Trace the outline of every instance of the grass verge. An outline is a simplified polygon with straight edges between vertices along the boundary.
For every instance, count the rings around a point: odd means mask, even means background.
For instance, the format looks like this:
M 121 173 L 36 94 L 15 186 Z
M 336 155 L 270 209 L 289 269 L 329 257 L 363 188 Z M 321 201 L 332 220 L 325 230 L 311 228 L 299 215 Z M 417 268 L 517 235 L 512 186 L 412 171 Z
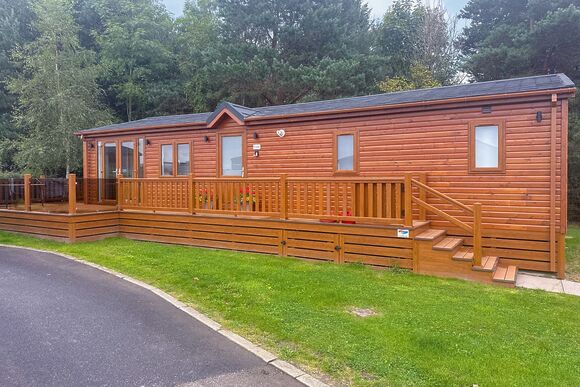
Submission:
M 580 281 L 580 225 L 575 224 L 573 225 L 569 225 L 568 233 L 566 239 L 566 249 L 567 263 L 566 268 L 567 278 L 576 281 Z
M 206 313 L 229 328 L 274 351 L 281 357 L 309 369 L 321 371 L 340 383 L 367 386 L 404 385 L 510 385 L 514 386 L 577 385 L 580 378 L 580 297 L 536 291 L 495 287 L 456 280 L 414 275 L 400 270 L 375 270 L 359 265 L 336 265 L 254 254 L 165 245 L 115 238 L 89 243 L 66 244 L 13 234 L 0 232 L 0 243 L 32 247 L 66 253 L 110 268 L 149 283 L 170 293 Z M 349 312 L 353 308 L 370 308 L 377 314 L 366 318 L 358 317 Z

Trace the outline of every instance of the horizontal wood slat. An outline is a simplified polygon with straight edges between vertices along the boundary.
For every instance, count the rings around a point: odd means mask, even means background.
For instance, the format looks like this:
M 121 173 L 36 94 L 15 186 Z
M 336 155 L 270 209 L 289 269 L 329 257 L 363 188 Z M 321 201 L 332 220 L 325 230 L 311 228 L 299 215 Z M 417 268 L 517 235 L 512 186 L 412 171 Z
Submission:
M 195 246 L 288 255 L 301 258 L 318 259 L 339 262 L 357 262 L 379 266 L 395 266 L 412 269 L 413 239 L 397 238 L 396 227 L 355 224 L 330 224 L 318 222 L 219 216 L 141 212 L 128 211 L 70 215 L 0 210 L 0 230 L 11 231 L 64 240 L 76 240 L 85 241 L 118 235 L 134 239 Z M 549 245 L 547 232 L 527 232 L 494 229 L 486 231 L 482 242 L 484 254 L 499 256 L 504 264 L 516 264 L 520 269 L 539 270 L 549 270 Z M 448 235 L 463 238 L 467 249 L 473 245 L 472 236 L 461 229 L 448 229 Z M 70 237 L 74 229 L 74 238 Z

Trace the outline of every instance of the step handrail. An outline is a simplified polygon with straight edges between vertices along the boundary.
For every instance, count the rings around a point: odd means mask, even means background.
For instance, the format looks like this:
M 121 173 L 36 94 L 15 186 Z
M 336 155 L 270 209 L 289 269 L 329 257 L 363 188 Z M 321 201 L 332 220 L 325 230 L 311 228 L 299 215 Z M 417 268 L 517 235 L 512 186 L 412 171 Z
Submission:
M 411 175 L 407 175 L 408 186 L 411 188 L 407 196 L 412 203 L 416 203 L 420 208 L 438 215 L 454 224 L 469 233 L 473 235 L 473 266 L 481 266 L 482 252 L 482 231 L 481 227 L 482 213 L 481 203 L 475 203 L 470 207 L 458 201 L 418 180 L 411 177 Z M 473 221 L 472 226 L 460 220 L 456 217 L 445 212 L 426 202 L 426 196 L 422 190 L 432 194 L 461 209 L 473 216 Z M 420 198 L 413 196 L 412 191 L 413 186 L 418 187 L 420 194 Z

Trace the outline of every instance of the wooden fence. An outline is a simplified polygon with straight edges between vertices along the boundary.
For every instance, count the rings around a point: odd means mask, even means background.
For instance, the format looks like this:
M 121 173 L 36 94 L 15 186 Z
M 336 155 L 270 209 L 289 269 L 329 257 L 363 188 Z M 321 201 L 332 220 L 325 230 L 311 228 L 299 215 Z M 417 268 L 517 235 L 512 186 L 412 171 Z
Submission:
M 119 209 L 179 212 L 210 214 L 257 216 L 284 219 L 308 219 L 329 222 L 358 223 L 374 223 L 394 225 L 405 225 L 405 212 L 411 212 L 412 208 L 405 208 L 405 191 L 404 178 L 369 179 L 359 178 L 337 178 L 329 179 L 289 178 L 282 176 L 278 178 L 187 178 L 119 179 L 118 200 Z M 412 222 L 412 217 L 408 217 L 408 221 Z

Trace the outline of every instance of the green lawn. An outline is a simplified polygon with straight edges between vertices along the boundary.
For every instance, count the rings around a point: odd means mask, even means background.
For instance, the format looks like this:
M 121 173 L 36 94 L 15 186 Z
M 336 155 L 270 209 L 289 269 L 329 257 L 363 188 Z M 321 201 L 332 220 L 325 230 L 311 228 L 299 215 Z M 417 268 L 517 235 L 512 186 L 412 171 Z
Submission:
M 383 386 L 387 385 L 504 386 L 578 386 L 580 379 L 580 297 L 538 291 L 509 289 L 466 282 L 414 275 L 401 270 L 379 271 L 358 265 L 339 265 L 308 262 L 287 258 L 139 242 L 119 238 L 70 245 L 0 232 L 0 243 L 22 245 L 62 252 L 95 262 L 155 285 L 208 314 L 229 328 L 268 348 L 283 358 L 315 372 L 319 371 L 344 384 Z M 352 307 L 373 308 L 377 316 L 361 318 L 348 313 Z
M 567 266 L 566 268 L 568 278 L 576 281 L 580 281 L 580 225 L 570 225 L 569 228 L 566 243 Z

